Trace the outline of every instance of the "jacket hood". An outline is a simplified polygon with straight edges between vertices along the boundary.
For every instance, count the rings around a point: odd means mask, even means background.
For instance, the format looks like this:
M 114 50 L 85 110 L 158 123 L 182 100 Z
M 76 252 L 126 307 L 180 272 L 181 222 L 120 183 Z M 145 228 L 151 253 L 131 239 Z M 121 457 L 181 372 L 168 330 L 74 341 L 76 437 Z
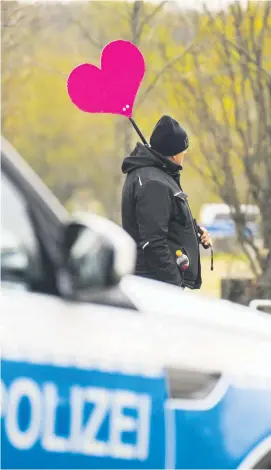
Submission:
M 125 158 L 122 164 L 122 172 L 125 174 L 129 173 L 134 170 L 144 167 L 149 167 L 151 166 L 158 167 L 169 173 L 173 174 L 180 171 L 182 168 L 182 166 L 177 164 L 150 148 L 145 146 L 138 142 L 131 155 Z

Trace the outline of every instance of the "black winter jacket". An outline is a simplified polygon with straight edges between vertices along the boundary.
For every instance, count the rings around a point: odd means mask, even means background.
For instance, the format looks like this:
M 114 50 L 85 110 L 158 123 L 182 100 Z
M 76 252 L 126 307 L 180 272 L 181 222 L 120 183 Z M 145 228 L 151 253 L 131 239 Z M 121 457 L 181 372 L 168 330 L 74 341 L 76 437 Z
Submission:
M 179 176 L 180 166 L 149 148 L 138 143 L 135 149 L 130 156 L 125 158 L 122 165 L 122 171 L 127 175 L 122 194 L 122 220 L 123 228 L 130 234 L 137 244 L 137 254 L 136 275 L 154 279 L 177 285 L 181 285 L 198 290 L 201 286 L 201 269 L 197 226 L 192 216 L 187 200 L 187 196 L 180 187 Z M 189 268 L 182 275 L 176 263 L 176 252 L 179 248 L 188 256 L 190 263 Z

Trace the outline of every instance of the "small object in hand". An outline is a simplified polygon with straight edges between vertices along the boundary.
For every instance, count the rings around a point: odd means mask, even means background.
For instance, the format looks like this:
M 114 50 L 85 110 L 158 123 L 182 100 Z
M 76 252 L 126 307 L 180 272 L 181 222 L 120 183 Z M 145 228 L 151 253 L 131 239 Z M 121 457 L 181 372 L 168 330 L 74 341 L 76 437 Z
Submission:
M 213 248 L 211 238 L 210 236 L 210 243 L 206 244 L 203 243 L 201 238 L 202 247 L 203 245 L 204 249 L 206 249 L 210 248 L 211 250 L 211 271 L 215 270 L 214 269 L 213 252 Z M 201 227 L 198 227 L 198 235 L 200 239 L 203 234 L 204 234 L 204 232 Z
M 200 227 L 198 227 L 198 231 L 200 240 L 203 247 L 206 249 L 210 248 L 212 246 L 211 239 L 211 238 L 206 230 L 204 230 Z
M 181 271 L 185 271 L 189 266 L 189 259 L 181 250 L 177 250 L 176 252 L 177 260 L 176 259 L 177 264 L 181 270 Z

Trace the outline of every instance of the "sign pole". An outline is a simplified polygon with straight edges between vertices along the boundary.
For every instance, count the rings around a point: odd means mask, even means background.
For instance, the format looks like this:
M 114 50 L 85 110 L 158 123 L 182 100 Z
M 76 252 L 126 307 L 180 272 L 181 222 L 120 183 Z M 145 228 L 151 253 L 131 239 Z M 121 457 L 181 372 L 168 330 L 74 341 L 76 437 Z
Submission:
M 130 117 L 129 119 L 132 125 L 136 131 L 142 141 L 144 145 L 150 147 L 150 146 L 146 140 L 142 133 L 135 122 L 133 118 Z

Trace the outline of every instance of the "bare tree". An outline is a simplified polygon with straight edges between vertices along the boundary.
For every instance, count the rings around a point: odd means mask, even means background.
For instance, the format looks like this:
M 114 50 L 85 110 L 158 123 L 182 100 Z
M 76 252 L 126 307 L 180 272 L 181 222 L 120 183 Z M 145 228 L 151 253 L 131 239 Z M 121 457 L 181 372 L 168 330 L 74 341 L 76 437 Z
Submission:
M 232 217 L 235 223 L 238 239 L 250 262 L 254 275 L 258 278 L 262 295 L 271 297 L 271 75 L 265 64 L 264 52 L 266 49 L 265 42 L 270 34 L 270 25 L 271 1 L 258 4 L 248 4 L 247 9 L 243 9 L 239 2 L 232 4 L 229 11 L 223 11 L 216 15 L 205 9 L 211 25 L 211 35 L 200 42 L 192 52 L 192 68 L 189 73 L 178 70 L 171 74 L 177 100 L 186 99 L 189 104 L 186 116 L 187 121 L 192 131 L 199 139 L 201 151 L 206 165 L 200 166 L 194 161 L 194 166 L 213 187 L 222 200 L 232 208 Z M 257 245 L 254 235 L 248 230 L 246 217 L 240 208 L 242 203 L 255 205 L 259 208 L 263 238 L 263 248 Z M 206 67 L 205 63 L 211 64 L 208 58 L 210 39 L 216 44 L 216 57 L 212 57 L 219 65 L 218 70 Z M 233 35 L 226 34 L 230 15 L 233 21 Z M 256 31 L 257 21 L 261 15 L 261 31 Z M 244 34 L 244 23 L 247 19 L 249 23 L 248 31 Z M 235 169 L 241 168 L 242 172 Z

